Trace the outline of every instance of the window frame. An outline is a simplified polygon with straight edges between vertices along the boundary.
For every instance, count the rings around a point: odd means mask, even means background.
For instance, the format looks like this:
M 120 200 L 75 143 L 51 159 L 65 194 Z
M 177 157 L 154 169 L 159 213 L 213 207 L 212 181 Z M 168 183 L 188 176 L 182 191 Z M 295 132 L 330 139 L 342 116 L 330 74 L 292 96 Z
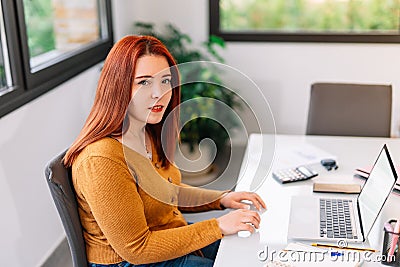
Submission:
M 0 96 L 0 118 L 52 89 L 105 59 L 113 44 L 113 34 L 112 21 L 111 0 L 96 0 L 104 9 L 100 16 L 105 16 L 106 24 L 100 23 L 101 30 L 107 30 L 107 37 L 76 51 L 57 57 L 55 63 L 34 72 L 31 71 L 27 32 L 25 21 L 23 0 L 17 0 L 13 1 L 5 0 L 1 0 L 9 55 L 14 85 L 12 91 Z M 102 28 L 106 25 L 106 29 Z
M 22 97 L 23 93 L 23 89 L 25 86 L 21 70 L 22 66 L 21 64 L 22 60 L 20 52 L 19 43 L 16 26 L 15 19 L 15 7 L 11 1 L 5 1 L 1 1 L 3 16 L 7 47 L 8 56 L 10 60 L 10 67 L 13 86 L 7 88 L 8 92 L 1 96 L 0 97 L 0 117 L 5 114 L 14 110 L 18 103 Z
M 314 34 L 298 32 L 294 33 L 278 32 L 258 32 L 254 31 L 238 32 L 227 32 L 221 31 L 220 24 L 220 6 L 219 4 L 220 0 L 209 0 L 209 31 L 210 35 L 215 35 L 220 37 L 226 41 L 241 42 L 299 42 L 332 43 L 400 43 L 400 29 L 398 34 L 340 34 L 316 33 Z

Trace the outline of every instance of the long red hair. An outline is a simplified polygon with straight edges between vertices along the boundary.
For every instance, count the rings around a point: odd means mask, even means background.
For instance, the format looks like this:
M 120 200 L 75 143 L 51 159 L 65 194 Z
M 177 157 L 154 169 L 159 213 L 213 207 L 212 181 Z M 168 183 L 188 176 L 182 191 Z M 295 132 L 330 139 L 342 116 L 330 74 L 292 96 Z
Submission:
M 104 137 L 118 137 L 122 136 L 124 130 L 123 125 L 127 109 L 131 99 L 132 89 L 136 64 L 138 59 L 145 55 L 155 55 L 165 57 L 171 69 L 172 95 L 170 102 L 161 121 L 156 124 L 146 124 L 146 130 L 151 138 L 159 159 L 163 167 L 169 166 L 174 157 L 175 147 L 178 136 L 179 111 L 180 95 L 180 84 L 179 75 L 175 60 L 166 47 L 156 38 L 149 36 L 135 36 L 131 35 L 123 38 L 116 43 L 109 53 L 105 61 L 99 80 L 93 106 L 87 119 L 80 133 L 67 152 L 64 158 L 64 164 L 69 167 L 71 166 L 78 155 L 86 146 Z M 163 127 L 168 127 L 164 130 L 166 145 L 163 149 L 161 142 L 161 133 Z M 164 125 L 165 119 L 173 110 L 172 119 L 168 118 L 168 124 Z

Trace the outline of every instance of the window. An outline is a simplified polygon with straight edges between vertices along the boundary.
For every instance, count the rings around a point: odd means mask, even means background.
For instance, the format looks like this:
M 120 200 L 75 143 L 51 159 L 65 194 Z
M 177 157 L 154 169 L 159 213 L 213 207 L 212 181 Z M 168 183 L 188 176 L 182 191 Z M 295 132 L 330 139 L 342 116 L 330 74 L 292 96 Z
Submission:
M 0 36 L 0 88 L 4 90 L 0 91 L 3 95 L 5 93 L 4 89 L 8 87 L 9 83 L 9 79 L 7 79 L 7 75 L 8 77 L 10 72 L 9 69 L 8 57 L 6 61 L 5 55 L 6 56 L 8 56 L 7 51 L 7 46 L 4 41 L 5 41 L 4 34 L 4 24 L 2 19 L 0 22 L 1 23 L 0 28 L 1 33 Z
M 0 85 L 0 116 L 4 115 L 51 89 L 104 59 L 112 45 L 111 5 L 110 0 L 17 0 L 13 1 L 1 0 L 1 17 Z
M 228 41 L 283 41 L 306 42 L 357 42 L 380 43 L 400 43 L 400 0 L 293 0 L 289 1 L 283 0 L 250 0 L 246 1 L 234 0 L 210 0 L 209 4 L 210 10 L 210 33 L 220 36 Z

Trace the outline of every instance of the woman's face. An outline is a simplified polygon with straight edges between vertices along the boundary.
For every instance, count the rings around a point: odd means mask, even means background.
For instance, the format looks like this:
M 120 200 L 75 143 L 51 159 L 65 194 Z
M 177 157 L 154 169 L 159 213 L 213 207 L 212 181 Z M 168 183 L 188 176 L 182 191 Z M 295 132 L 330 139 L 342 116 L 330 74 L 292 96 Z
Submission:
M 139 58 L 136 65 L 132 90 L 132 96 L 131 103 L 128 110 L 129 116 L 134 119 L 144 123 L 155 124 L 160 122 L 169 103 L 172 95 L 171 78 L 171 73 L 169 65 L 165 57 L 156 55 L 146 55 Z

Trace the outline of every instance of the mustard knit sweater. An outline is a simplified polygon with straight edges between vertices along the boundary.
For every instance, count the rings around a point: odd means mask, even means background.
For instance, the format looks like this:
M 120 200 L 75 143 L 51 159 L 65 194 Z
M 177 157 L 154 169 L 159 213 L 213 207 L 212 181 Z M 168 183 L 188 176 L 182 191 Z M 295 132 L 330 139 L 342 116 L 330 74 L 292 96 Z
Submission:
M 157 157 L 153 157 L 153 162 L 133 151 L 128 149 L 115 139 L 109 138 L 104 138 L 89 145 L 81 152 L 72 165 L 72 174 L 74 187 L 76 191 L 80 218 L 82 223 L 88 261 L 92 263 L 107 264 L 117 263 L 124 260 L 134 264 L 141 264 L 159 262 L 179 257 L 188 254 L 204 247 L 223 237 L 216 219 L 212 219 L 188 225 L 180 211 L 201 211 L 215 209 L 221 209 L 219 199 L 224 192 L 197 188 L 181 184 L 181 178 L 179 170 L 174 166 L 162 169 L 157 161 Z

